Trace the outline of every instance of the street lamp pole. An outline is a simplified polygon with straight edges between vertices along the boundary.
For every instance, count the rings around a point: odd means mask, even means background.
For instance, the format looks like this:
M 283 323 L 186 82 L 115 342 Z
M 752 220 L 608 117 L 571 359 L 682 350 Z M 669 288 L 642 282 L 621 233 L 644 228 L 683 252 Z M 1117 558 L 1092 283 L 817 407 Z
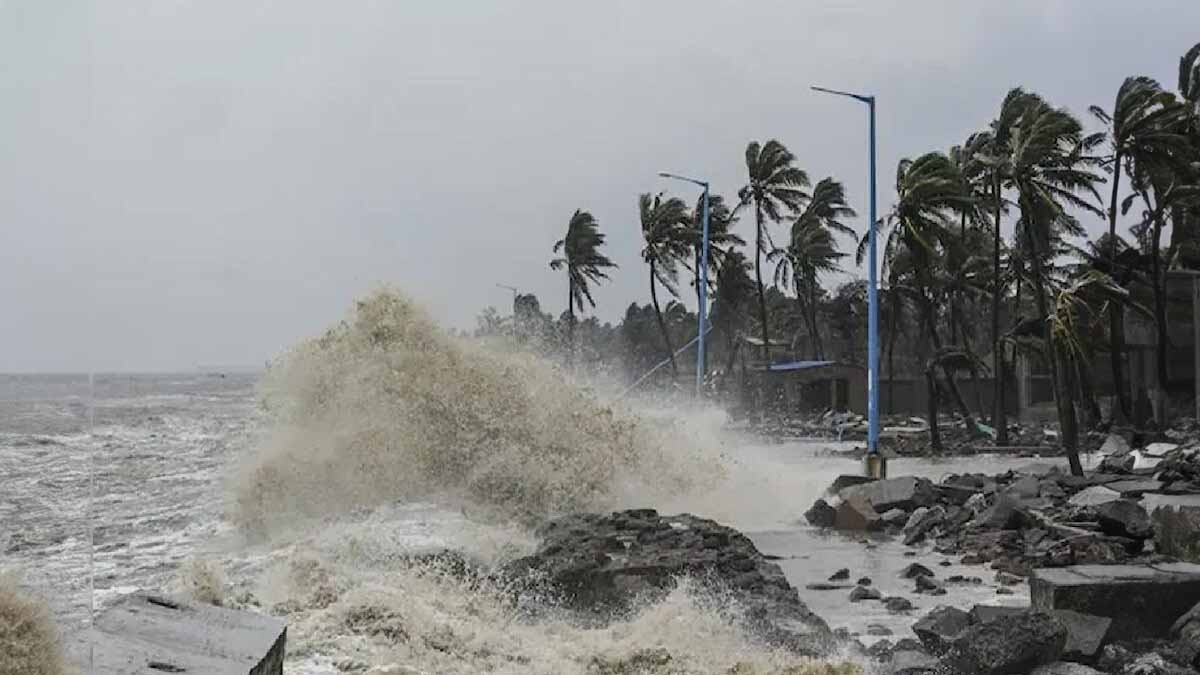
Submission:
M 660 177 L 684 181 L 698 185 L 703 188 L 702 209 L 702 231 L 701 256 L 699 274 L 699 296 L 698 319 L 697 355 L 696 380 L 696 395 L 698 399 L 702 394 L 706 360 L 707 303 L 709 249 L 709 199 L 710 191 L 708 182 L 664 172 L 659 172 Z
M 878 292 L 876 228 L 877 215 L 876 194 L 876 98 L 872 95 L 863 95 L 813 86 L 815 91 L 851 98 L 867 104 L 869 115 L 869 211 L 868 234 L 869 263 L 868 296 L 868 454 L 878 454 L 879 416 L 878 398 L 879 394 Z

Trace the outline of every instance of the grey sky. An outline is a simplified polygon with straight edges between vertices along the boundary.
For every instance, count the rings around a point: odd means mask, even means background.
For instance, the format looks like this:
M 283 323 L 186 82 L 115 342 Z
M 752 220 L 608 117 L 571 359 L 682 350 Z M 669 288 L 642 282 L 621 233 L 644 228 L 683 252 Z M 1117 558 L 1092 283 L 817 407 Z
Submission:
M 898 158 L 959 142 L 990 119 L 1007 89 L 1019 83 L 1083 114 L 1088 104 L 1109 104 L 1124 76 L 1148 73 L 1173 86 L 1178 56 L 1200 37 L 1200 2 L 1017 1 L 1004 3 L 891 1 L 677 2 L 262 0 L 0 0 L 0 288 L 4 289 L 0 370 L 168 369 L 210 364 L 255 364 L 343 315 L 354 297 L 385 281 L 404 287 L 450 326 L 469 327 L 481 307 L 511 302 L 497 281 L 537 293 L 548 311 L 563 310 L 564 282 L 546 266 L 551 246 L 577 206 L 595 213 L 622 268 L 596 295 L 602 320 L 616 319 L 631 301 L 647 302 L 646 275 L 638 257 L 637 193 L 667 188 L 694 200 L 694 193 L 656 178 L 660 169 L 709 177 L 719 193 L 732 194 L 743 179 L 742 153 L 747 140 L 777 137 L 793 150 L 814 179 L 833 174 L 847 184 L 853 204 L 865 213 L 865 114 L 858 105 L 809 93 L 809 83 L 876 92 L 880 100 L 880 201 L 886 207 Z

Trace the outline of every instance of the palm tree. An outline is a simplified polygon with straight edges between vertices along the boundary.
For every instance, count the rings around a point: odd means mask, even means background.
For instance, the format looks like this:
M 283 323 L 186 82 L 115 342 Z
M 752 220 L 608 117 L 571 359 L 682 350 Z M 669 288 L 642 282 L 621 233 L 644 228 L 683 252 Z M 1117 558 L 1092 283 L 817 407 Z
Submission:
M 1143 162 L 1148 158 L 1171 152 L 1170 144 L 1178 142 L 1178 137 L 1169 127 L 1177 125 L 1184 109 L 1173 102 L 1173 95 L 1163 90 L 1158 82 L 1148 77 L 1128 77 L 1118 90 L 1111 114 L 1097 106 L 1089 107 L 1090 112 L 1105 125 L 1111 153 L 1104 158 L 1103 166 L 1112 176 L 1111 196 L 1108 211 L 1108 236 L 1110 241 L 1115 241 L 1119 192 L 1123 167 L 1128 163 Z M 1110 359 L 1114 385 L 1122 414 L 1127 417 L 1132 413 L 1132 406 L 1121 370 L 1124 347 L 1123 342 L 1122 307 L 1114 303 L 1109 308 Z M 1115 257 L 1107 261 L 1111 274 L 1118 276 Z M 1110 252 L 1115 254 L 1115 247 Z
M 895 258 L 900 247 L 904 248 L 912 263 L 916 298 L 924 324 L 930 336 L 935 353 L 944 350 L 936 321 L 937 313 L 933 298 L 935 290 L 933 270 L 942 264 L 947 243 L 952 237 L 953 214 L 973 208 L 975 204 L 955 166 L 946 155 L 939 152 L 930 152 L 914 160 L 904 159 L 899 162 L 896 177 L 897 202 L 876 226 L 889 228 L 884 245 L 884 261 Z M 954 380 L 956 361 L 934 360 L 929 363 L 941 369 L 953 398 L 967 421 L 969 429 L 975 425 Z M 929 420 L 932 443 L 938 443 L 936 416 Z M 860 265 L 864 256 L 867 237 L 863 237 L 859 244 L 858 261 Z M 930 397 L 937 395 L 931 390 Z
M 775 248 L 768 255 L 768 262 L 776 262 L 775 284 L 786 289 L 790 278 L 793 283 L 800 315 L 810 336 L 813 358 L 821 358 L 823 354 L 817 321 L 817 294 L 820 288 L 819 274 L 841 270 L 837 261 L 846 255 L 840 251 L 833 233 L 837 233 L 855 237 L 855 231 L 843 223 L 842 219 L 856 216 L 855 211 L 847 205 L 844 186 L 833 178 L 823 178 L 816 186 L 810 199 L 792 225 L 789 245 L 785 248 Z
M 730 231 L 737 218 L 735 213 L 729 209 L 721 195 L 709 195 L 709 268 L 718 268 L 725 255 L 735 247 L 745 245 L 744 240 Z M 693 286 L 696 293 L 698 307 L 700 300 L 700 269 L 702 264 L 703 244 L 703 195 L 697 201 L 696 208 L 691 213 L 689 225 L 684 233 L 693 253 Z M 713 283 L 710 277 L 710 290 Z
M 755 141 L 748 144 L 745 153 L 745 158 L 749 181 L 739 192 L 740 205 L 753 203 L 755 210 L 755 267 L 762 340 L 762 357 L 764 361 L 769 360 L 769 335 L 765 293 L 761 272 L 762 256 L 773 249 L 766 226 L 767 222 L 777 222 L 789 213 L 798 211 L 808 197 L 805 189 L 809 184 L 808 175 L 795 164 L 795 156 L 779 141 L 771 139 L 764 146 Z
M 743 253 L 737 250 L 730 250 L 722 259 L 717 269 L 717 283 L 713 311 L 713 324 L 725 337 L 728 351 L 725 372 L 730 373 L 736 358 L 739 343 L 739 328 L 742 326 L 755 289 L 754 284 L 749 275 L 750 266 Z
M 551 260 L 550 267 L 555 270 L 566 268 L 568 279 L 568 362 L 574 346 L 575 307 L 583 312 L 586 303 L 594 308 L 595 302 L 591 294 L 591 285 L 608 278 L 605 269 L 618 266 L 599 251 L 605 241 L 605 235 L 599 231 L 597 222 L 591 213 L 577 209 L 569 221 L 566 235 L 554 244 L 553 252 L 562 255 Z
M 1200 148 L 1200 43 L 1196 43 L 1180 60 L 1179 67 L 1178 90 L 1179 97 L 1189 109 L 1189 114 L 1185 124 L 1185 133 L 1190 139 L 1193 147 Z M 1200 205 L 1190 209 L 1176 208 L 1172 210 L 1172 226 L 1171 248 L 1180 252 L 1180 257 L 1191 266 L 1200 266 Z M 1199 177 L 1193 182 L 1200 182 Z
M 664 341 L 665 350 L 674 375 L 678 374 L 672 343 L 659 304 L 656 285 L 661 283 L 673 297 L 677 297 L 678 265 L 691 253 L 687 233 L 690 220 L 686 204 L 679 198 L 663 199 L 662 193 L 652 197 L 648 192 L 639 195 L 639 213 L 642 232 L 645 245 L 641 252 L 643 260 L 648 263 L 651 297 L 660 331 Z
M 1067 206 L 1102 216 L 1103 210 L 1078 195 L 1090 196 L 1098 203 L 1103 201 L 1095 187 L 1103 178 L 1089 169 L 1100 162 L 1083 154 L 1092 140 L 1084 138 L 1080 122 L 1066 110 L 1054 108 L 1039 97 L 1029 94 L 1019 120 L 1015 123 L 1008 147 L 1009 154 L 1002 160 L 1017 198 L 1020 217 L 1017 236 L 1026 249 L 1038 321 L 1050 321 L 1049 292 L 1054 280 L 1047 272 L 1047 265 L 1059 252 L 1054 245 L 1061 233 L 1079 234 L 1083 231 L 1077 220 L 1067 210 Z M 1046 348 L 1064 448 L 1073 474 L 1083 475 L 1078 454 L 1078 431 L 1074 403 L 1067 385 L 1068 371 L 1062 344 L 1047 331 Z

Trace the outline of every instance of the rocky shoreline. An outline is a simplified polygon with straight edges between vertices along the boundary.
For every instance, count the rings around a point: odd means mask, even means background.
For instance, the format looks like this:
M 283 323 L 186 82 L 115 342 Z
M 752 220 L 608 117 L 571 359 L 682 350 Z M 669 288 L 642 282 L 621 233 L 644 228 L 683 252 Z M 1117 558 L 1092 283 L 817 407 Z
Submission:
M 1200 444 L 1151 444 L 1132 450 L 1128 437 L 1112 433 L 1101 445 L 1106 455 L 1096 471 L 1073 477 L 1052 464 L 1032 464 L 999 475 L 955 474 L 937 483 L 912 476 L 875 481 L 842 475 L 804 515 L 813 526 L 890 534 L 914 549 L 958 557 L 963 564 L 989 564 L 1001 595 L 1009 587 L 1051 576 L 1046 570 L 1091 569 L 1099 577 L 1147 574 L 1157 580 L 1161 569 L 1182 558 L 1196 560 L 1200 542 L 1200 485 Z M 1107 617 L 1065 610 L 988 607 L 935 609 L 912 626 L 917 639 L 875 642 L 867 652 L 890 672 L 903 673 L 1107 673 L 1170 674 L 1200 672 L 1200 604 L 1184 606 L 1155 632 L 1123 643 L 1121 632 L 1107 633 L 1113 614 L 1133 613 L 1149 587 L 1126 588 L 1115 582 L 1096 586 L 1112 596 Z M 913 594 L 945 595 L 947 583 L 982 583 L 981 578 L 941 578 L 922 565 L 910 565 L 903 574 L 914 581 Z M 849 591 L 848 602 L 879 601 L 901 613 L 912 605 L 905 597 L 885 597 L 861 583 Z M 853 576 L 847 568 L 834 575 L 833 581 L 847 581 Z M 1084 650 L 1077 644 L 1088 631 L 1093 634 Z M 811 589 L 838 588 L 837 584 L 815 583 Z M 1196 567 L 1196 592 L 1200 595 L 1200 567 Z M 1049 667 L 1059 657 L 1074 663 Z

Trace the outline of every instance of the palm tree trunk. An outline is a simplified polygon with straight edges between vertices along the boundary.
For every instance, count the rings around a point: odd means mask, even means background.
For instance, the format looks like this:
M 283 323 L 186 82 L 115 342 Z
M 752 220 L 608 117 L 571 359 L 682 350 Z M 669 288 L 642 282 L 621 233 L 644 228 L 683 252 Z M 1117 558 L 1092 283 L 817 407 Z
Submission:
M 824 353 L 817 316 L 817 297 L 816 290 L 818 281 L 814 278 L 810 280 L 809 287 L 810 300 L 808 304 L 809 320 L 811 327 L 814 346 L 814 355 L 816 359 L 820 359 L 824 358 Z
M 566 360 L 568 368 L 572 368 L 574 364 L 573 351 L 574 353 L 574 315 L 573 311 L 574 303 L 574 283 L 573 268 L 568 267 L 568 314 L 567 339 Z
M 925 375 L 928 392 L 928 418 L 931 454 L 942 454 L 943 450 L 938 423 L 938 389 L 934 363 L 931 361 L 926 363 Z
M 761 272 L 762 244 L 763 226 L 761 205 L 756 204 L 756 245 L 755 270 L 761 327 L 761 335 L 763 342 L 761 353 L 764 364 L 769 363 L 769 340 L 768 321 L 764 289 Z
M 1090 371 L 1090 363 L 1076 364 L 1075 372 L 1079 387 L 1080 398 L 1087 413 L 1087 421 L 1089 428 L 1095 428 L 1102 420 L 1102 413 L 1096 398 L 1094 385 Z
M 1124 353 L 1123 318 L 1124 308 L 1118 303 L 1112 303 L 1109 310 L 1110 362 L 1114 389 L 1122 418 L 1129 419 L 1132 412 L 1129 390 L 1125 385 L 1122 373 L 1122 361 Z M 1117 248 L 1116 227 L 1118 195 L 1121 176 L 1121 164 L 1122 154 L 1119 149 L 1114 156 L 1114 173 L 1109 212 L 1109 246 L 1110 268 L 1115 280 L 1117 277 Z
M 1005 383 L 1006 368 L 1005 367 L 1000 334 L 1000 309 L 1004 286 L 1001 275 L 1001 235 L 1000 231 L 1002 203 L 1001 198 L 1000 179 L 998 173 L 993 183 L 995 204 L 994 215 L 993 283 L 993 292 L 991 310 L 991 331 L 993 354 L 993 374 L 994 374 L 992 423 L 997 432 L 996 445 L 1007 446 L 1009 442 L 1006 416 Z
M 1169 338 L 1166 311 L 1166 291 L 1165 276 L 1162 271 L 1159 252 L 1162 230 L 1162 213 L 1159 209 L 1155 214 L 1152 232 L 1152 266 L 1157 342 L 1156 355 L 1157 377 L 1158 381 L 1155 411 L 1155 420 L 1161 429 L 1168 418 L 1167 404 L 1168 400 L 1167 390 L 1169 380 L 1168 363 Z
M 1060 432 L 1064 450 L 1068 458 L 1071 474 L 1082 477 L 1083 471 L 1078 452 L 1078 430 L 1074 402 L 1066 385 L 1066 374 L 1063 364 L 1063 358 L 1053 337 L 1052 331 L 1047 327 L 1046 338 L 1046 352 L 1049 357 L 1052 383 L 1060 426 Z M 1033 270 L 1035 301 L 1038 311 L 1038 316 L 1044 320 L 1049 317 L 1045 288 L 1045 278 L 1041 258 L 1035 246 L 1033 232 L 1027 232 L 1025 237 Z M 1027 223 L 1027 229 L 1032 229 L 1031 225 Z
M 957 407 L 965 419 L 968 430 L 975 430 L 973 417 L 955 381 L 953 370 L 942 364 L 941 369 L 948 388 Z M 942 349 L 942 345 L 936 324 L 936 314 L 932 300 L 928 293 L 928 279 L 923 279 L 922 302 L 930 336 L 936 354 Z
M 888 412 L 892 414 L 896 413 L 895 402 L 895 382 L 894 359 L 894 349 L 897 335 L 898 313 L 894 296 L 895 291 L 893 290 L 888 294 L 893 296 L 892 308 L 889 319 L 888 342 L 887 348 L 888 386 Z
M 797 296 L 796 298 L 800 321 L 804 326 L 804 332 L 808 334 L 810 349 L 802 353 L 812 353 L 814 343 L 812 338 L 811 325 L 808 320 L 808 314 L 803 297 L 803 291 L 799 284 L 796 284 L 795 289 Z
M 678 372 L 675 360 L 673 347 L 664 321 L 662 315 L 657 297 L 656 288 L 655 261 L 651 258 L 650 265 L 650 287 L 653 305 L 655 312 L 658 325 L 663 337 L 667 355 L 669 361 L 671 366 L 673 376 L 678 376 Z

